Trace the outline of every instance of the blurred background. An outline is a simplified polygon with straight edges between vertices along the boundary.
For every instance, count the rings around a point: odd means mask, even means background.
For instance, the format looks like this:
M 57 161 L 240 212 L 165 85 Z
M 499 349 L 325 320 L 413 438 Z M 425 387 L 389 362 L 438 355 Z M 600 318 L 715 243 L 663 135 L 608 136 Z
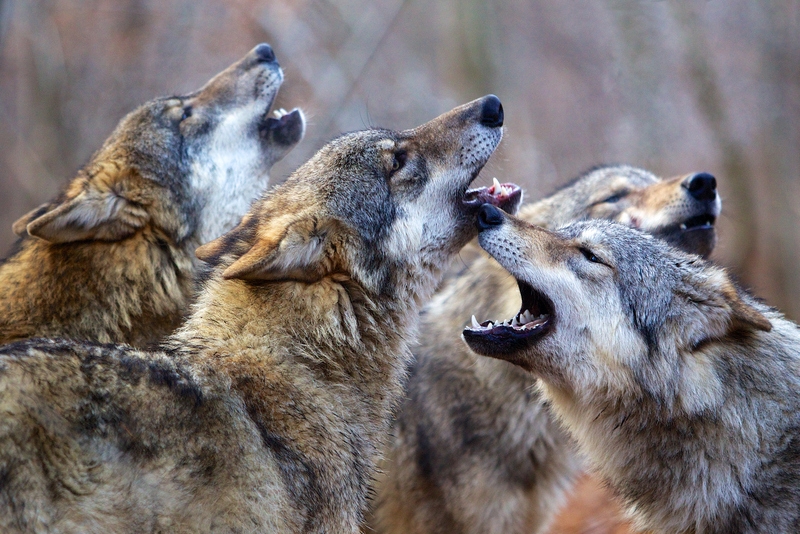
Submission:
M 457 105 L 490 92 L 500 96 L 506 112 L 506 137 L 481 178 L 486 183 L 493 176 L 525 186 L 528 200 L 540 198 L 568 179 L 598 163 L 629 163 L 666 176 L 706 170 L 718 178 L 724 205 L 716 260 L 732 268 L 744 284 L 795 319 L 800 318 L 799 232 L 800 212 L 800 0 L 600 0 L 596 1 L 474 0 L 271 0 L 267 2 L 207 0 L 0 0 L 0 248 L 6 251 L 13 241 L 11 222 L 54 195 L 99 146 L 126 111 L 155 96 L 190 92 L 263 40 L 273 45 L 287 78 L 276 104 L 287 108 L 302 106 L 310 120 L 305 141 L 272 170 L 273 183 L 278 183 L 333 135 L 371 125 L 407 129 Z

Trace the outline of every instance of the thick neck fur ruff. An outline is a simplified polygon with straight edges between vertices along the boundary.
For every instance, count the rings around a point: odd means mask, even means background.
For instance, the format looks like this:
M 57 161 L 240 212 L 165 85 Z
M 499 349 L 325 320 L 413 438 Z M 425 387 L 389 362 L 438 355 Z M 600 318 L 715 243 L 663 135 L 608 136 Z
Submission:
M 194 259 L 191 252 L 196 244 L 189 242 L 174 244 L 146 228 L 131 238 L 117 242 L 91 241 L 57 246 L 33 237 L 23 238 L 20 251 L 0 266 L 0 343 L 33 337 L 59 337 L 94 340 L 101 342 L 124 342 L 139 346 L 153 343 L 176 328 L 194 292 Z

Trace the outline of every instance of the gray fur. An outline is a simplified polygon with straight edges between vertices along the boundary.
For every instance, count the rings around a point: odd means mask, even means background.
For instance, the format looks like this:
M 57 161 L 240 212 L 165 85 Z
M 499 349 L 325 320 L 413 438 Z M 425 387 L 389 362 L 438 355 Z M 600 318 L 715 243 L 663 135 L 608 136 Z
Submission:
M 550 327 L 522 348 L 503 350 L 502 343 L 490 342 L 470 328 L 464 334 L 473 351 L 514 362 L 541 380 L 540 392 L 598 472 L 624 499 L 638 527 L 664 533 L 759 533 L 796 532 L 800 527 L 800 332 L 795 324 L 747 295 L 732 282 L 724 270 L 633 229 L 603 221 L 582 222 L 551 233 L 506 216 L 504 223 L 481 232 L 479 243 L 515 276 L 546 296 L 552 304 Z
M 551 416 L 535 387 L 536 379 L 513 364 L 477 356 L 464 345 L 458 335 L 473 313 L 484 318 L 509 317 L 519 309 L 519 291 L 513 278 L 474 243 L 466 246 L 447 274 L 444 285 L 424 309 L 421 318 L 420 342 L 409 382 L 407 398 L 401 406 L 377 491 L 370 524 L 376 531 L 388 533 L 530 533 L 546 531 L 581 466 L 569 438 Z M 719 215 L 719 197 L 703 202 L 694 200 L 683 185 L 688 177 L 662 179 L 645 170 L 625 165 L 595 167 L 540 201 L 522 206 L 519 216 L 529 222 L 551 228 L 579 220 L 595 218 L 614 219 L 640 227 L 696 252 L 709 253 L 717 237 L 713 227 L 681 231 L 682 222 L 701 214 Z

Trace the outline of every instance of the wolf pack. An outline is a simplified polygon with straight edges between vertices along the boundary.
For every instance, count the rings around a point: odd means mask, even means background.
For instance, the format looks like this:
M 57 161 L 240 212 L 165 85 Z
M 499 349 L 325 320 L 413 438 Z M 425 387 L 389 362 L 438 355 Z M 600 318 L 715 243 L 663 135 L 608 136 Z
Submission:
M 301 110 L 270 112 L 284 76 L 271 46 L 262 43 L 192 94 L 155 99 L 130 112 L 59 196 L 18 219 L 12 228 L 19 238 L 0 269 L 0 533 L 165 533 L 228 532 L 545 534 L 556 527 L 561 508 L 581 514 L 577 479 L 593 481 L 603 509 L 620 509 L 615 526 L 625 532 L 693 533 L 800 533 L 800 332 L 795 324 L 742 289 L 725 269 L 710 261 L 721 204 L 715 176 L 701 172 L 663 178 L 629 165 L 598 165 L 539 201 L 523 203 L 520 186 L 495 180 L 489 187 L 471 187 L 503 136 L 504 108 L 494 94 L 466 103 L 408 131 L 371 128 L 333 138 L 280 184 L 269 188 L 269 168 L 302 140 L 307 123 Z

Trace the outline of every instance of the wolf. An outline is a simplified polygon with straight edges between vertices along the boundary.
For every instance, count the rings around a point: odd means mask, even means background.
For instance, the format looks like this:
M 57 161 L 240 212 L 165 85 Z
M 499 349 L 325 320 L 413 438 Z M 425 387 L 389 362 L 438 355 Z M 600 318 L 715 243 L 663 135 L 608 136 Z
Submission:
M 797 532 L 800 527 L 800 332 L 797 325 L 742 291 L 723 269 L 636 230 L 612 222 L 587 220 L 555 231 L 534 227 L 487 205 L 479 212 L 480 245 L 507 269 L 518 285 L 522 304 L 511 320 L 478 323 L 465 329 L 462 337 L 474 352 L 513 363 L 540 379 L 540 393 L 603 479 L 623 498 L 638 528 L 661 533 L 755 533 Z
M 520 198 L 518 188 L 466 190 L 500 142 L 504 115 L 499 98 L 489 94 L 409 131 L 374 129 L 346 134 L 330 142 L 280 185 L 267 192 L 231 231 L 197 249 L 196 256 L 213 266 L 187 321 L 155 351 L 75 341 L 33 339 L 0 348 L 0 527 L 3 532 L 358 532 L 376 459 L 403 389 L 419 309 L 436 287 L 448 262 L 476 233 L 475 212 L 486 201 L 504 207 Z
M 422 312 L 419 343 L 408 386 L 408 395 L 401 406 L 376 490 L 369 522 L 378 533 L 534 533 L 546 531 L 580 467 L 569 438 L 550 415 L 535 388 L 536 379 L 511 364 L 474 355 L 460 340 L 459 333 L 471 315 L 509 316 L 519 307 L 519 289 L 504 269 L 491 258 L 469 247 L 460 253 L 463 262 L 454 262 L 441 289 Z M 525 221 L 552 228 L 579 220 L 595 218 L 612 219 L 647 231 L 691 252 L 709 255 L 716 241 L 715 223 L 721 208 L 715 176 L 699 172 L 663 180 L 645 170 L 625 165 L 607 165 L 591 169 L 543 200 L 523 206 L 518 213 Z
M 268 113 L 284 77 L 271 46 L 261 43 L 194 93 L 154 99 L 125 116 L 107 140 L 56 199 L 38 207 L 16 221 L 12 229 L 21 237 L 14 252 L 0 265 L 0 344 L 36 336 L 61 337 L 146 346 L 175 329 L 186 312 L 195 290 L 193 279 L 200 265 L 193 257 L 194 248 L 232 229 L 267 184 L 269 169 L 303 138 L 305 123 L 301 110 L 277 111 L 274 118 Z

